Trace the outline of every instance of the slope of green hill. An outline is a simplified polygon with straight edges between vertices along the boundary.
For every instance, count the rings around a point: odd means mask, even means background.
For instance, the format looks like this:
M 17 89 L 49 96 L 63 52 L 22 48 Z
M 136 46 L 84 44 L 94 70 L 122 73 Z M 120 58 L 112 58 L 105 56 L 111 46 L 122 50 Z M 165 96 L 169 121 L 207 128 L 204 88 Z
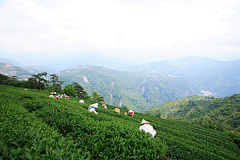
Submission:
M 0 134 L 0 158 L 3 159 L 101 159 L 165 159 L 218 159 L 240 159 L 240 151 L 229 134 L 178 121 L 163 119 L 140 113 L 135 113 L 134 118 L 126 115 L 113 113 L 115 106 L 107 105 L 109 109 L 105 109 L 100 105 L 96 110 L 99 114 L 94 114 L 87 111 L 88 106 L 93 102 L 85 100 L 86 104 L 80 104 L 78 99 L 71 97 L 69 100 L 65 99 L 54 99 L 48 97 L 49 93 L 42 91 L 30 89 L 26 92 L 21 88 L 17 88 L 6 86 L 0 86 Z M 143 119 L 148 120 L 157 132 L 154 139 L 148 134 L 138 130 L 139 124 Z M 121 112 L 128 111 L 121 108 Z
M 167 103 L 157 107 L 148 109 L 146 112 L 147 113 L 154 115 L 161 113 L 161 117 L 164 118 L 170 118 L 183 121 L 192 122 L 195 120 L 200 120 L 204 123 L 208 123 L 219 124 L 223 125 L 229 129 L 232 130 L 240 131 L 240 104 L 239 106 L 240 98 L 240 94 L 235 94 L 233 95 L 228 97 L 222 98 L 218 98 L 198 96 L 193 96 L 187 97 L 181 100 L 170 102 Z M 199 121 L 197 122 L 200 123 Z
M 211 117 L 212 120 L 218 121 L 222 123 L 224 125 L 237 130 L 240 131 L 240 94 L 234 94 L 234 95 L 223 98 L 220 98 L 214 99 L 212 103 L 207 110 L 203 112 L 203 117 L 199 117 L 202 119 L 205 119 Z
M 61 80 L 65 81 L 64 85 L 74 82 L 78 83 L 90 94 L 96 91 L 105 98 L 106 103 L 111 104 L 117 106 L 125 106 L 136 111 L 142 112 L 151 107 L 171 101 L 177 100 L 187 96 L 188 95 L 193 95 L 198 93 L 198 90 L 184 79 L 179 77 L 174 77 L 155 75 L 145 75 L 138 73 L 118 71 L 109 69 L 103 67 L 89 66 L 79 66 L 74 68 L 60 72 L 57 74 Z
M 175 115 L 174 118 L 180 120 L 182 120 L 186 118 L 187 114 L 190 114 L 190 110 L 195 107 L 190 103 L 194 102 L 194 104 L 196 104 L 201 108 L 205 110 L 211 105 L 212 101 L 212 97 L 200 96 L 194 95 L 196 96 L 189 96 L 179 100 L 168 102 L 157 107 L 150 108 L 144 112 L 146 113 L 154 115 L 160 113 L 162 118 L 169 118 Z M 185 114 L 178 115 L 175 113 L 182 111 L 182 110 L 186 111 L 184 112 Z M 191 104 L 191 106 L 190 108 L 186 109 L 189 104 Z

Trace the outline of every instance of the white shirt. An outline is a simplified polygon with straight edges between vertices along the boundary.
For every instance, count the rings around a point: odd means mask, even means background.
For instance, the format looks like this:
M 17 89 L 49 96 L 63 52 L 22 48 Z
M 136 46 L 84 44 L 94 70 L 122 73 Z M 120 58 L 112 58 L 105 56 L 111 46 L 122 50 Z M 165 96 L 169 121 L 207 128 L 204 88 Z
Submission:
M 147 133 L 150 133 L 153 137 L 153 139 L 156 134 L 157 133 L 150 124 L 145 124 L 139 127 L 140 132 L 142 130 L 143 130 Z

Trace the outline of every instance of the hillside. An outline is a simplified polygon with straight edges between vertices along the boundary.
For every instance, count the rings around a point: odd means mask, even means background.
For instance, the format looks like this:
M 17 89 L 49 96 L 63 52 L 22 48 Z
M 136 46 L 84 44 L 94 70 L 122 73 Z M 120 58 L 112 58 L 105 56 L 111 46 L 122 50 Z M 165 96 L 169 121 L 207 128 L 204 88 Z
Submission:
M 19 64 L 20 66 L 15 65 L 13 64 L 18 64 L 17 62 L 11 61 L 7 59 L 4 60 L 8 63 L 2 63 L 0 62 L 0 74 L 6 75 L 10 77 L 14 76 L 18 76 L 15 78 L 19 80 L 25 80 L 32 76 L 30 75 L 46 72 L 44 71 L 48 71 L 48 74 L 52 74 L 55 73 L 54 71 L 46 67 L 35 65 L 26 65 L 24 66 Z M 3 61 L 1 58 L 0 61 Z
M 211 104 L 212 103 L 212 99 L 213 97 L 200 96 L 194 95 L 196 96 L 190 96 L 183 98 L 184 99 L 168 102 L 166 103 L 156 107 L 150 108 L 144 112 L 150 114 L 155 115 L 159 113 L 161 113 L 161 117 L 165 119 L 168 118 L 173 117 L 171 116 L 181 110 L 186 110 L 186 106 L 190 104 L 192 102 L 205 110 L 207 110 Z M 186 118 L 186 114 L 190 111 L 189 109 L 185 115 L 183 115 L 174 117 L 175 119 L 182 120 Z M 194 106 L 193 105 L 190 109 L 194 108 Z
M 10 77 L 11 76 L 17 76 L 19 80 L 20 78 L 20 80 L 27 79 L 32 73 L 31 72 L 24 69 L 20 67 L 7 63 L 0 63 L 0 72 L 1 74 L 6 75 Z
M 194 95 L 199 93 L 197 89 L 183 78 L 179 77 L 174 77 L 155 75 L 147 75 L 139 73 L 130 72 L 126 72 L 108 69 L 103 67 L 91 66 L 80 66 L 73 68 L 59 72 L 57 74 L 61 80 L 65 81 L 65 85 L 75 82 L 79 83 L 90 95 L 93 91 L 97 91 L 101 96 L 103 96 L 106 103 L 111 104 L 117 106 L 126 106 L 130 109 L 140 112 L 142 112 L 151 107 L 171 101 L 175 100 L 180 99 L 189 95 Z
M 218 98 L 198 96 L 193 96 L 187 97 L 181 100 L 176 101 L 167 103 L 157 107 L 149 109 L 145 112 L 154 115 L 161 112 L 162 118 L 172 118 L 178 120 L 190 122 L 192 122 L 195 120 L 199 120 L 203 121 L 202 123 L 218 124 L 219 123 L 227 127 L 231 130 L 240 131 L 240 104 L 239 106 L 240 98 L 240 94 L 234 94 L 234 95 L 227 97 L 222 98 Z
M 9 59 L 1 58 L 0 59 L 0 63 L 3 63 L 14 66 L 15 67 L 21 68 L 22 69 L 26 71 L 24 72 L 30 72 L 32 74 L 36 74 L 40 73 L 45 72 L 52 74 L 54 74 L 56 71 L 51 68 L 52 67 L 49 68 L 45 66 L 41 65 L 35 65 L 37 64 L 33 65 L 27 64 L 28 61 L 23 64 L 20 63 Z M 9 70 L 6 70 L 5 73 L 11 75 L 11 71 L 9 74 Z M 19 73 L 18 76 L 22 76 L 22 73 Z
M 11 159 L 15 158 L 26 159 L 120 159 L 162 159 L 160 158 L 179 159 L 240 159 L 240 151 L 229 134 L 177 121 L 163 119 L 140 113 L 135 113 L 134 117 L 130 117 L 123 114 L 117 114 L 112 110 L 116 107 L 108 105 L 108 109 L 104 109 L 101 105 L 97 109 L 98 115 L 94 114 L 87 111 L 89 104 L 94 103 L 85 100 L 86 104 L 79 104 L 79 100 L 72 97 L 69 100 L 63 99 L 56 100 L 48 97 L 49 93 L 42 91 L 29 89 L 26 93 L 23 88 L 17 88 L 6 86 L 0 86 L 0 104 L 1 109 L 0 124 L 1 135 L 0 144 L 0 157 L 3 159 Z M 142 119 L 148 120 L 157 132 L 154 140 L 150 135 L 138 130 L 139 124 Z M 122 112 L 127 110 L 121 109 Z
M 187 57 L 179 59 L 163 61 L 148 63 L 140 65 L 129 67 L 121 70 L 126 71 L 138 72 L 148 74 L 158 74 L 162 75 L 162 74 L 174 76 L 179 76 L 187 79 L 191 83 L 196 85 L 199 89 L 212 92 L 217 96 L 223 97 L 233 95 L 231 94 L 236 94 L 240 92 L 240 60 L 222 62 L 208 58 L 202 57 Z

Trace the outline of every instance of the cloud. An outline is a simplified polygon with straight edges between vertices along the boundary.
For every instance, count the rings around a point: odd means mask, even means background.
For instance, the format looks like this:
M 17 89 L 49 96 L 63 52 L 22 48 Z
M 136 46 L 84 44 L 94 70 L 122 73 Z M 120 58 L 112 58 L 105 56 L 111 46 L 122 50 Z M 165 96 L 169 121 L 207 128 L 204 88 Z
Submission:
M 237 0 L 211 0 L 193 1 L 185 0 L 180 2 L 175 0 L 167 1 L 145 1 L 141 0 L 137 1 L 103 0 L 90 0 L 86 1 L 82 0 L 7 0 L 0 4 L 0 54 L 6 53 L 11 54 L 22 53 L 46 54 L 48 57 L 50 52 L 52 56 L 59 55 L 63 55 L 67 53 L 80 53 L 86 50 L 90 52 L 101 50 L 104 54 L 117 57 L 128 56 L 129 58 L 150 61 L 158 59 L 175 58 L 190 55 L 200 55 L 215 58 L 220 57 L 224 57 L 230 53 L 234 56 L 240 58 L 240 30 L 240 5 Z

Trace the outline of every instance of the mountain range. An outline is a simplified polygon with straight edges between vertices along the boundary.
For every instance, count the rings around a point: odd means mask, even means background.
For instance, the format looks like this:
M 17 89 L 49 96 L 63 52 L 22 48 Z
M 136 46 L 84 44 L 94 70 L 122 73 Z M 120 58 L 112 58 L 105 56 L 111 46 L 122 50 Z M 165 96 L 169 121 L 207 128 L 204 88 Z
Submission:
M 93 93 L 93 91 L 97 91 L 100 95 L 104 97 L 106 103 L 118 106 L 126 106 L 130 109 L 141 112 L 151 107 L 164 103 L 168 101 L 173 101 L 185 97 L 189 95 L 193 95 L 199 93 L 197 89 L 186 80 L 184 78 L 164 76 L 165 75 L 146 75 L 144 74 L 131 72 L 114 70 L 102 67 L 90 66 L 79 66 L 77 67 L 62 71 L 57 73 L 58 77 L 65 82 L 64 85 L 73 83 L 71 82 L 76 82 L 83 86 L 84 89 L 89 93 Z
M 53 70 L 60 70 L 56 72 L 60 80 L 64 80 L 66 85 L 76 82 L 83 86 L 86 91 L 91 94 L 96 91 L 105 98 L 106 103 L 118 106 L 125 106 L 136 111 L 142 112 L 152 107 L 158 106 L 167 102 L 181 99 L 187 96 L 198 95 L 196 94 L 202 95 L 206 94 L 210 96 L 218 96 L 220 97 L 229 96 L 240 92 L 240 72 L 238 68 L 240 67 L 240 60 L 223 62 L 204 57 L 187 57 L 179 59 L 155 62 L 127 67 L 128 65 L 121 61 L 116 64 L 117 59 L 110 62 L 107 59 L 103 60 L 91 58 L 90 56 L 79 58 L 69 56 L 68 58 L 60 58 L 44 64 L 37 66 L 22 66 L 24 70 L 29 71 L 32 69 L 30 73 L 36 73 L 40 69 L 49 73 L 53 73 Z M 104 63 L 104 66 L 114 66 L 120 69 L 112 69 L 98 66 Z M 13 63 L 13 61 L 5 59 L 3 63 Z M 32 68 L 36 68 L 34 72 Z M 54 68 L 50 72 L 50 68 Z M 0 62 L 3 62 L 1 58 Z
M 240 60 L 229 61 L 223 62 L 224 61 L 219 61 L 204 57 L 187 57 L 179 59 L 163 61 L 148 63 L 140 65 L 133 66 L 122 69 L 124 71 L 129 71 L 142 73 L 147 74 L 155 74 L 162 75 L 162 74 L 171 76 L 176 77 L 183 77 L 196 86 L 200 90 L 208 91 L 214 93 L 211 95 L 222 97 L 229 96 L 233 94 L 236 94 L 240 92 Z

